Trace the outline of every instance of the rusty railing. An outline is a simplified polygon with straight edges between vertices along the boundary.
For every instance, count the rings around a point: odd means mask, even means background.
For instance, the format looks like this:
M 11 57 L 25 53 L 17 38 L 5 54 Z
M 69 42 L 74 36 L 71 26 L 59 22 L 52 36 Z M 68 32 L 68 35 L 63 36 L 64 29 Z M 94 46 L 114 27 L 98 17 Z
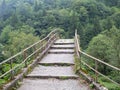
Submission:
M 80 65 L 81 68 L 81 65 L 85 65 L 86 66 L 95 73 L 95 76 L 93 80 L 92 78 L 92 81 L 97 82 L 98 80 L 98 75 L 99 75 L 110 81 L 115 84 L 119 86 L 120 86 L 120 83 L 117 82 L 105 75 L 98 71 L 98 63 L 104 65 L 105 65 L 113 70 L 114 70 L 120 73 L 120 68 L 118 68 L 105 62 L 102 60 L 96 58 L 82 51 L 81 51 L 80 47 L 79 42 L 77 31 L 76 29 L 75 34 L 75 46 L 76 48 L 75 49 L 77 57 L 78 58 L 79 58 L 81 64 Z M 83 55 L 88 58 L 89 58 L 90 61 L 91 59 L 94 60 L 95 63 L 93 64 L 95 65 L 94 68 L 89 64 L 85 62 L 88 62 L 81 59 L 81 55 Z M 83 75 L 87 78 L 89 78 L 88 75 Z M 82 70 L 83 69 L 79 70 L 82 71 Z
M 2 72 L 1 76 L 0 74 L 0 79 L 4 79 L 6 76 L 9 80 L 13 80 L 17 74 L 22 72 L 21 70 L 25 68 L 30 64 L 33 62 L 36 57 L 41 55 L 41 54 L 45 53 L 54 42 L 58 37 L 58 34 L 59 30 L 53 30 L 53 31 L 49 33 L 46 37 L 41 40 L 37 42 L 32 45 L 31 45 L 15 55 L 7 59 L 0 63 L 0 68 L 1 70 L 7 66 L 8 70 L 6 72 Z

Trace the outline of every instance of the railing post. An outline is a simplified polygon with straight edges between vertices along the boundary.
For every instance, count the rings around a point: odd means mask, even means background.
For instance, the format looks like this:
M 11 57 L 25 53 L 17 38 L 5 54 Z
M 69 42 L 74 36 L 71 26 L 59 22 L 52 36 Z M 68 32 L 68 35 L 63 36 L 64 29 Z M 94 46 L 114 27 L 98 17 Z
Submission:
M 78 51 L 78 54 L 80 59 L 80 69 L 82 70 L 81 53 Z M 80 50 L 79 46 L 78 46 L 78 50 Z M 79 38 L 77 34 L 77 38 Z M 78 43 L 79 43 L 79 39 L 78 39 Z M 78 44 L 79 45 L 79 44 Z
M 12 63 L 13 65 L 13 61 L 14 60 L 10 59 L 10 63 L 11 75 L 11 80 L 14 79 L 14 71 L 12 70 L 13 68 Z
M 58 39 L 60 38 L 60 32 L 56 33 L 56 34 L 55 38 Z
M 46 46 L 45 44 L 45 49 L 44 50 L 48 47 L 49 41 L 51 36 L 50 36 L 47 41 Z
M 79 46 L 79 42 L 78 39 L 79 41 L 78 37 L 79 39 L 77 32 L 77 28 L 75 31 L 75 47 L 76 51 L 75 51 L 77 56 L 80 60 L 80 70 L 82 67 L 81 60 L 81 56 L 79 52 L 80 48 Z
M 24 52 L 24 60 L 25 60 L 27 56 L 27 52 L 25 50 Z M 27 61 L 25 61 L 25 67 L 27 67 Z
M 44 44 L 44 41 L 42 44 L 42 48 L 43 46 L 42 52 L 45 50 L 46 46 L 45 44 L 48 44 L 46 43 L 46 39 Z
M 44 46 L 42 44 L 42 42 L 41 42 L 37 45 L 41 46 L 38 48 L 42 48 L 39 50 L 38 56 L 39 54 L 40 53 L 43 51 L 43 48 L 40 47 Z
M 47 41 L 47 46 L 45 47 L 48 47 L 53 37 L 53 35 L 52 33 Z
M 76 33 L 76 29 L 75 31 L 75 53 L 77 56 L 77 42 Z
M 40 50 L 38 50 L 36 54 L 36 58 L 39 54 Z M 39 49 L 40 45 L 39 47 L 37 46 L 35 46 L 36 50 Z M 39 45 L 39 44 L 38 43 L 38 45 Z
M 57 33 L 54 38 L 54 40 L 56 40 L 60 38 L 59 33 Z
M 33 46 L 33 51 L 34 53 L 37 49 L 36 50 L 36 46 L 37 45 Z M 36 58 L 38 54 L 38 51 L 37 53 L 36 51 L 34 59 L 35 58 Z
M 95 72 L 95 82 L 99 81 L 98 80 L 98 74 L 99 73 Z M 97 72 L 98 68 L 98 63 L 95 59 L 95 69 Z
M 41 42 L 42 49 L 41 52 L 45 51 L 44 50 L 44 42 Z

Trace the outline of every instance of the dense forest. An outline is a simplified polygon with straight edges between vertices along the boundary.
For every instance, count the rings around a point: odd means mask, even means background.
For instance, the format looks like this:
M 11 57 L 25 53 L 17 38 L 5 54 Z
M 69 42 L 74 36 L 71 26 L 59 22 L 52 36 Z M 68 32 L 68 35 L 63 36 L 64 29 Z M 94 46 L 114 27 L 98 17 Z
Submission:
M 75 29 L 77 29 L 79 34 L 80 38 L 81 49 L 94 56 L 105 61 L 106 62 L 120 68 L 120 0 L 0 0 L 0 62 L 6 59 L 20 51 L 33 43 L 46 36 L 49 32 L 55 28 L 59 28 L 63 33 L 62 38 L 73 38 L 74 36 Z M 116 72 L 110 71 L 109 68 L 101 67 L 100 66 L 100 71 L 107 75 L 111 75 L 111 77 L 113 76 L 116 81 L 120 83 L 120 75 L 116 76 Z

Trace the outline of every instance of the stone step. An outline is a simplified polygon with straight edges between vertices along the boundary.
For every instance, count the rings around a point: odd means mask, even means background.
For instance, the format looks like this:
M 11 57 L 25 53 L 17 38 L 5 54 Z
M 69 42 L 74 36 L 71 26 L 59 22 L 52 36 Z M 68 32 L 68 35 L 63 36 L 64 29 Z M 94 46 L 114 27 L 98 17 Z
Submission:
M 38 65 L 38 67 L 35 67 L 33 71 L 25 77 L 30 78 L 55 78 L 64 79 L 62 78 L 67 79 L 75 79 L 79 78 L 76 74 L 75 76 L 72 66 L 46 66 Z
M 24 77 L 27 78 L 31 78 L 44 79 L 55 78 L 58 79 L 63 80 L 67 79 L 65 80 L 70 79 L 78 79 L 80 77 L 76 76 L 70 76 L 72 75 L 68 76 L 57 76 L 53 75 L 55 76 L 52 76 L 48 75 L 50 76 L 46 75 L 40 75 L 42 76 L 36 75 L 28 75 Z
M 55 62 L 57 63 L 38 63 L 39 65 L 48 66 L 73 66 L 75 64 L 73 63 L 59 63 Z
M 67 45 L 53 45 L 52 44 L 51 49 L 74 49 L 75 45 L 74 47 L 74 44 L 71 44 Z
M 33 71 L 29 73 L 29 74 L 24 77 L 27 77 L 23 80 L 22 85 L 16 90 L 90 90 L 89 87 L 89 85 L 84 83 L 85 81 L 81 82 L 83 81 L 79 78 L 79 76 L 75 74 L 73 70 L 74 62 L 74 39 L 61 39 L 57 40 L 48 52 L 49 53 L 45 56 L 44 57 L 33 70 Z
M 87 84 L 86 86 L 84 83 L 80 84 L 79 80 L 72 80 L 74 79 L 70 80 L 72 79 L 66 80 L 52 79 L 24 79 L 22 83 L 22 86 L 16 90 L 90 90 Z
M 74 39 L 60 39 L 58 40 L 53 44 L 58 45 L 65 45 L 70 44 L 74 44 Z
M 74 65 L 74 54 L 66 54 L 68 55 L 64 54 L 47 54 L 39 63 L 39 64 L 43 65 L 47 64 L 45 65 Z
M 74 45 L 74 43 L 54 43 L 54 45 Z
M 48 53 L 57 54 L 74 54 L 74 49 L 50 49 L 48 52 Z

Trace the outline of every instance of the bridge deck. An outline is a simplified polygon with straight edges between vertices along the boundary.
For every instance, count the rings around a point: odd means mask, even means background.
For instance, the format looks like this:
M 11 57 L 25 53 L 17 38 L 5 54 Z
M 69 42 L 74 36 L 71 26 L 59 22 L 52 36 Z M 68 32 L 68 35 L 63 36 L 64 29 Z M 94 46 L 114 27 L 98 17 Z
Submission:
M 74 40 L 72 39 L 58 39 L 51 48 L 48 53 L 38 64 L 33 70 L 30 74 L 29 73 L 23 81 L 22 84 L 18 90 L 90 90 L 87 84 L 84 83 L 84 80 L 79 79 L 77 75 L 73 72 L 74 60 L 74 54 L 73 56 L 74 50 Z

